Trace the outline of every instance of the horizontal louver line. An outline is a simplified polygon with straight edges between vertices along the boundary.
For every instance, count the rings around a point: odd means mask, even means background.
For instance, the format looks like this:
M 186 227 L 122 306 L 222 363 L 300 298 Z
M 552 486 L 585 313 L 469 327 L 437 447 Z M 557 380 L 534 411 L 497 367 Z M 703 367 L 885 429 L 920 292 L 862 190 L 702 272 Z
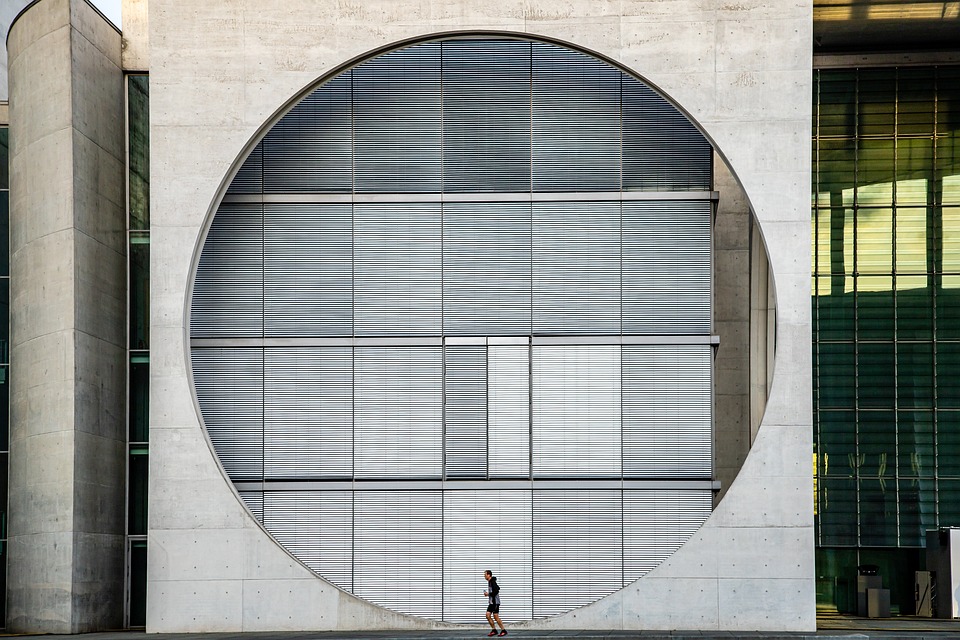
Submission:
M 191 346 L 196 348 L 238 347 L 249 348 L 275 347 L 396 346 L 430 346 L 474 344 L 479 345 L 625 345 L 629 344 L 674 345 L 720 344 L 718 335 L 614 335 L 532 336 L 528 334 L 519 336 L 451 336 L 439 337 L 401 336 L 381 337 L 373 336 L 352 338 L 348 337 L 323 338 L 319 337 L 259 338 L 191 338 Z
M 410 203 L 430 202 L 453 203 L 546 202 L 593 201 L 695 201 L 706 200 L 715 201 L 719 199 L 718 191 L 659 191 L 609 192 L 591 191 L 534 193 L 400 193 L 354 194 L 300 193 L 242 195 L 227 194 L 221 201 L 225 204 L 332 204 L 405 202 Z
M 265 490 L 282 492 L 293 491 L 325 491 L 340 490 L 367 491 L 416 491 L 420 490 L 469 491 L 488 489 L 494 490 L 567 489 L 618 489 L 655 490 L 716 490 L 721 487 L 717 481 L 705 479 L 701 476 L 688 478 L 679 477 L 636 479 L 598 479 L 594 478 L 552 479 L 535 478 L 526 480 L 492 478 L 488 480 L 467 479 L 427 480 L 406 479 L 400 480 L 352 480 L 348 481 L 326 480 L 269 481 L 261 482 L 235 482 L 238 491 L 258 491 Z M 526 471 L 521 475 L 528 475 Z

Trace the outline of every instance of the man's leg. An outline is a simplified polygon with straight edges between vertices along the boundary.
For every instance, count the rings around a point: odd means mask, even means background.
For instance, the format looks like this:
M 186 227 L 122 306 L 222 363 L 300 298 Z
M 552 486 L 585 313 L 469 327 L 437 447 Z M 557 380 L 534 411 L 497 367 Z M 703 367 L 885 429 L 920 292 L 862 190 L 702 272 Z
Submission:
M 498 619 L 499 617 L 497 614 L 492 614 L 490 611 L 486 612 L 486 618 L 492 629 L 492 630 L 496 631 L 496 626 L 494 622 L 494 615 L 496 615 Z
M 496 613 L 492 616 L 495 620 L 500 626 L 501 630 L 505 630 L 505 628 L 502 622 L 498 613 Z M 496 628 L 494 625 L 494 629 Z M 493 625 L 493 623 L 490 624 Z

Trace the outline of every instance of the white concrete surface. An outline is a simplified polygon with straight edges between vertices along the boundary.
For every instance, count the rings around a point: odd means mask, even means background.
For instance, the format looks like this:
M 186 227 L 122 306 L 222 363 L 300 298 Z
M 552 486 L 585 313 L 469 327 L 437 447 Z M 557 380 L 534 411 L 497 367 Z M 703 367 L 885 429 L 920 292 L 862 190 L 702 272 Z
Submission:
M 151 468 L 148 631 L 167 632 L 321 629 L 427 628 L 438 624 L 386 612 L 323 583 L 271 541 L 240 502 L 208 446 L 189 384 L 186 325 L 192 272 L 204 231 L 222 190 L 257 137 L 304 89 L 353 61 L 409 39 L 457 31 L 499 31 L 547 37 L 606 56 L 660 89 L 701 124 L 742 185 L 769 247 L 778 300 L 777 362 L 767 410 L 749 457 L 711 519 L 679 552 L 643 579 L 594 604 L 556 618 L 528 623 L 527 628 L 809 630 L 815 628 L 811 447 L 809 289 L 809 183 L 811 6 L 798 0 L 748 0 L 728 4 L 705 0 L 372 0 L 333 3 L 322 0 L 291 0 L 281 4 L 226 0 L 150 0 L 148 17 L 151 82 L 152 279 Z M 167 560 L 182 550 L 187 539 L 199 564 L 173 567 Z M 206 558 L 245 557 L 243 573 Z

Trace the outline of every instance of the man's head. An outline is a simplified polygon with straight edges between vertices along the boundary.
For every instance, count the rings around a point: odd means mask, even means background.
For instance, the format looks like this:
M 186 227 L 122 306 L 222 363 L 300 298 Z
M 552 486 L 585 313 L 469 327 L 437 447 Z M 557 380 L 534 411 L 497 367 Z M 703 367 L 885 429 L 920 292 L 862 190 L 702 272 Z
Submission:
M 492 578 L 492 574 L 493 575 L 491 570 L 485 570 L 484 575 L 484 577 L 488 580 L 490 580 Z

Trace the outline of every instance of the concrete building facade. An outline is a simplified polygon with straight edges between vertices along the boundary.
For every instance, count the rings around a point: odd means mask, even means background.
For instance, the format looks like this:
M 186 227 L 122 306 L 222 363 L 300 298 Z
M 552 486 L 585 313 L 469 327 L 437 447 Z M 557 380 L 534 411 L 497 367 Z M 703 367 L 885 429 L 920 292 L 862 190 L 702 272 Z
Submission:
M 644 577 L 597 601 L 564 614 L 523 622 L 528 628 L 812 630 L 815 625 L 809 291 L 810 45 L 812 37 L 811 7 L 804 3 L 595 2 L 439 1 L 325 3 L 305 1 L 267 8 L 214 0 L 199 5 L 178 0 L 128 1 L 123 36 L 81 0 L 38 0 L 19 13 L 8 35 L 11 154 L 11 367 L 10 508 L 7 629 L 23 631 L 74 632 L 116 627 L 124 620 L 123 566 L 131 567 L 131 509 L 125 475 L 132 467 L 134 437 L 128 435 L 131 359 L 144 345 L 131 345 L 127 305 L 132 303 L 132 239 L 149 238 L 149 515 L 142 541 L 146 544 L 145 627 L 155 632 L 437 628 L 445 623 L 397 613 L 363 600 L 322 579 L 274 539 L 245 505 L 214 451 L 197 398 L 191 359 L 190 306 L 198 264 L 214 215 L 242 164 L 270 127 L 314 87 L 359 62 L 414 42 L 450 36 L 520 37 L 550 42 L 600 58 L 648 84 L 688 116 L 714 148 L 716 215 L 713 232 L 714 457 L 717 492 L 713 513 L 682 547 Z M 146 229 L 125 225 L 124 182 L 132 193 L 124 72 L 149 72 L 149 223 Z M 65 559 L 50 563 L 53 548 Z

